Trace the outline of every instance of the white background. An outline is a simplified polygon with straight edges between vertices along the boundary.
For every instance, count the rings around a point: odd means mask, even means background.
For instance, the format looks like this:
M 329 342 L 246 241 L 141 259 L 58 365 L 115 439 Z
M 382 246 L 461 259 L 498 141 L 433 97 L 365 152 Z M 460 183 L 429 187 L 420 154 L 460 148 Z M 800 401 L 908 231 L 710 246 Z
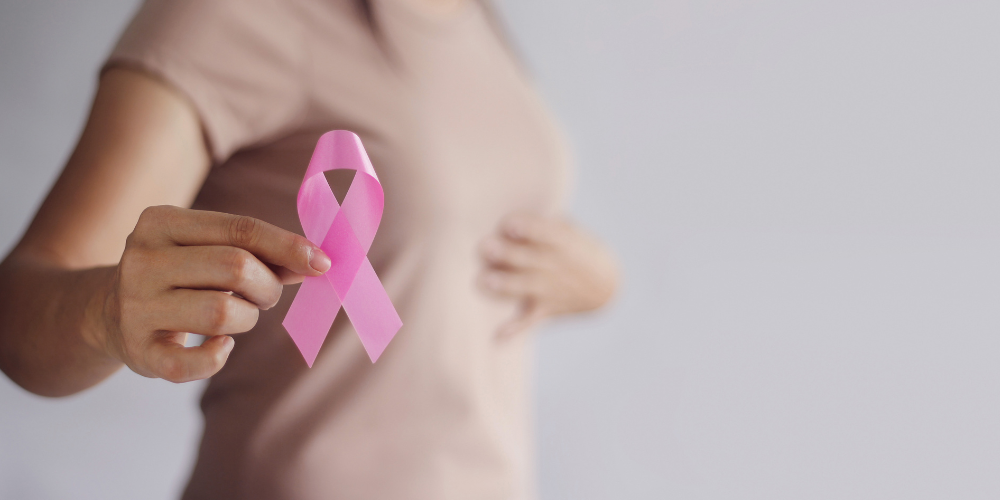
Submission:
M 574 214 L 611 243 L 624 263 L 624 285 L 615 305 L 603 314 L 553 325 L 539 337 L 536 398 L 541 490 L 544 499 L 887 499 L 1000 499 L 1000 200 L 1000 3 L 991 1 L 741 0 L 503 0 L 500 5 L 519 49 L 574 144 L 579 165 Z M 188 473 L 200 426 L 197 384 L 177 386 L 122 372 L 95 389 L 62 401 L 33 397 L 0 377 L 0 499 L 174 499 Z M 76 139 L 94 88 L 96 69 L 136 4 L 133 0 L 0 1 L 0 251 L 6 252 L 20 234 Z

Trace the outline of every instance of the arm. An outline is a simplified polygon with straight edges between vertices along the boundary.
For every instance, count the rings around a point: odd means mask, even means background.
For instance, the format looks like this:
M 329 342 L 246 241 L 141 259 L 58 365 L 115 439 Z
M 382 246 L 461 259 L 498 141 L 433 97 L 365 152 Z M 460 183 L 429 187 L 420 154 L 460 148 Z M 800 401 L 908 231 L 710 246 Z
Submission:
M 46 396 L 70 395 L 100 382 L 124 364 L 140 374 L 178 382 L 209 377 L 221 368 L 234 344 L 228 334 L 249 330 L 256 321 L 258 309 L 271 307 L 280 295 L 281 285 L 319 274 L 330 266 L 327 257 L 304 238 L 251 218 L 153 205 L 190 206 L 211 165 L 197 116 L 190 104 L 163 84 L 133 71 L 114 69 L 104 73 L 87 123 L 76 149 L 20 242 L 0 265 L 0 369 L 25 389 Z M 214 335 L 200 347 L 183 348 L 186 332 Z

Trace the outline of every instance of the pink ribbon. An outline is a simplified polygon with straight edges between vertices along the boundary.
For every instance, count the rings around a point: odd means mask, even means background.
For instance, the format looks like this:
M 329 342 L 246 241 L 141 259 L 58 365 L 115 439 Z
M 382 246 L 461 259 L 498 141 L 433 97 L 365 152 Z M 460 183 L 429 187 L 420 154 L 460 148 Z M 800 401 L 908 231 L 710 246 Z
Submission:
M 367 256 L 383 214 L 384 193 L 359 137 L 350 131 L 336 130 L 325 133 L 318 141 L 297 196 L 297 210 L 306 237 L 321 248 L 332 259 L 332 268 L 322 276 L 305 278 L 282 323 L 301 352 L 308 366 L 312 366 L 342 304 L 373 364 L 402 325 L 401 321 Z M 357 172 L 341 206 L 337 201 L 323 173 L 334 169 L 349 169 Z

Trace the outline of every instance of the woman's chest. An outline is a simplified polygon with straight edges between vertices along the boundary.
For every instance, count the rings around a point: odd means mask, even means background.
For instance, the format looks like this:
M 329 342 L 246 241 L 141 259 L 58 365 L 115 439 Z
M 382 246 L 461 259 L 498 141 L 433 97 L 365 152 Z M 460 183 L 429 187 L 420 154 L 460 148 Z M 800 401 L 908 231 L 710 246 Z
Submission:
M 373 43 L 344 56 L 333 33 L 325 43 L 322 37 L 314 42 L 313 85 L 314 105 L 306 121 L 314 128 L 346 128 L 355 131 L 362 139 L 386 191 L 386 207 L 383 223 L 389 231 L 399 225 L 480 232 L 491 230 L 499 218 L 515 210 L 551 212 L 562 206 L 568 182 L 570 161 L 563 138 L 523 72 L 478 5 L 472 3 L 454 18 L 442 23 L 431 22 L 401 8 L 380 11 L 376 20 L 378 28 Z
M 566 196 L 570 159 L 561 135 L 518 65 L 477 8 L 465 11 L 462 17 L 445 26 L 420 24 L 420 20 L 382 12 L 379 36 L 359 30 L 357 24 L 334 26 L 335 16 L 328 23 L 317 13 L 310 33 L 307 87 L 310 97 L 299 127 L 285 137 L 257 148 L 238 152 L 230 161 L 213 171 L 205 185 L 215 209 L 250 213 L 281 225 L 295 227 L 294 197 L 317 137 L 329 129 L 349 129 L 360 135 L 385 190 L 385 210 L 375 246 L 401 244 L 446 233 L 477 236 L 492 231 L 500 218 L 513 211 L 553 212 L 560 208 Z M 347 187 L 334 185 L 335 192 L 343 192 Z M 334 184 L 350 180 L 333 179 Z

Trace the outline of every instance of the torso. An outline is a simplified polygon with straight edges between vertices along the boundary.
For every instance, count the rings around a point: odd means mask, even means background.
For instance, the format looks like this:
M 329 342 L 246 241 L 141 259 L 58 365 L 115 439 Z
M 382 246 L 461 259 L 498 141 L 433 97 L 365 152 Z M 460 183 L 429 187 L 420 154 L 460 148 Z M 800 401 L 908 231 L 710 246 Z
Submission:
M 369 256 L 405 324 L 376 364 L 371 364 L 344 313 L 339 316 L 313 368 L 309 370 L 280 323 L 296 291 L 288 286 L 278 307 L 262 313 L 256 329 L 240 337 L 226 367 L 211 381 L 202 403 L 207 425 L 199 460 L 184 498 L 396 498 L 419 499 L 519 498 L 530 496 L 532 468 L 528 405 L 526 336 L 498 339 L 494 330 L 516 312 L 516 303 L 488 297 L 474 285 L 480 265 L 475 246 L 506 214 L 520 209 L 552 214 L 563 204 L 569 161 L 560 137 L 522 71 L 478 3 L 460 4 L 445 16 L 420 11 L 410 0 L 371 2 L 377 37 L 361 19 L 363 12 L 350 2 L 300 1 L 310 101 L 293 129 L 258 146 L 241 150 L 210 172 L 194 208 L 250 215 L 301 233 L 295 209 L 295 196 L 317 137 L 329 129 L 348 129 L 359 133 L 385 190 L 385 212 Z

